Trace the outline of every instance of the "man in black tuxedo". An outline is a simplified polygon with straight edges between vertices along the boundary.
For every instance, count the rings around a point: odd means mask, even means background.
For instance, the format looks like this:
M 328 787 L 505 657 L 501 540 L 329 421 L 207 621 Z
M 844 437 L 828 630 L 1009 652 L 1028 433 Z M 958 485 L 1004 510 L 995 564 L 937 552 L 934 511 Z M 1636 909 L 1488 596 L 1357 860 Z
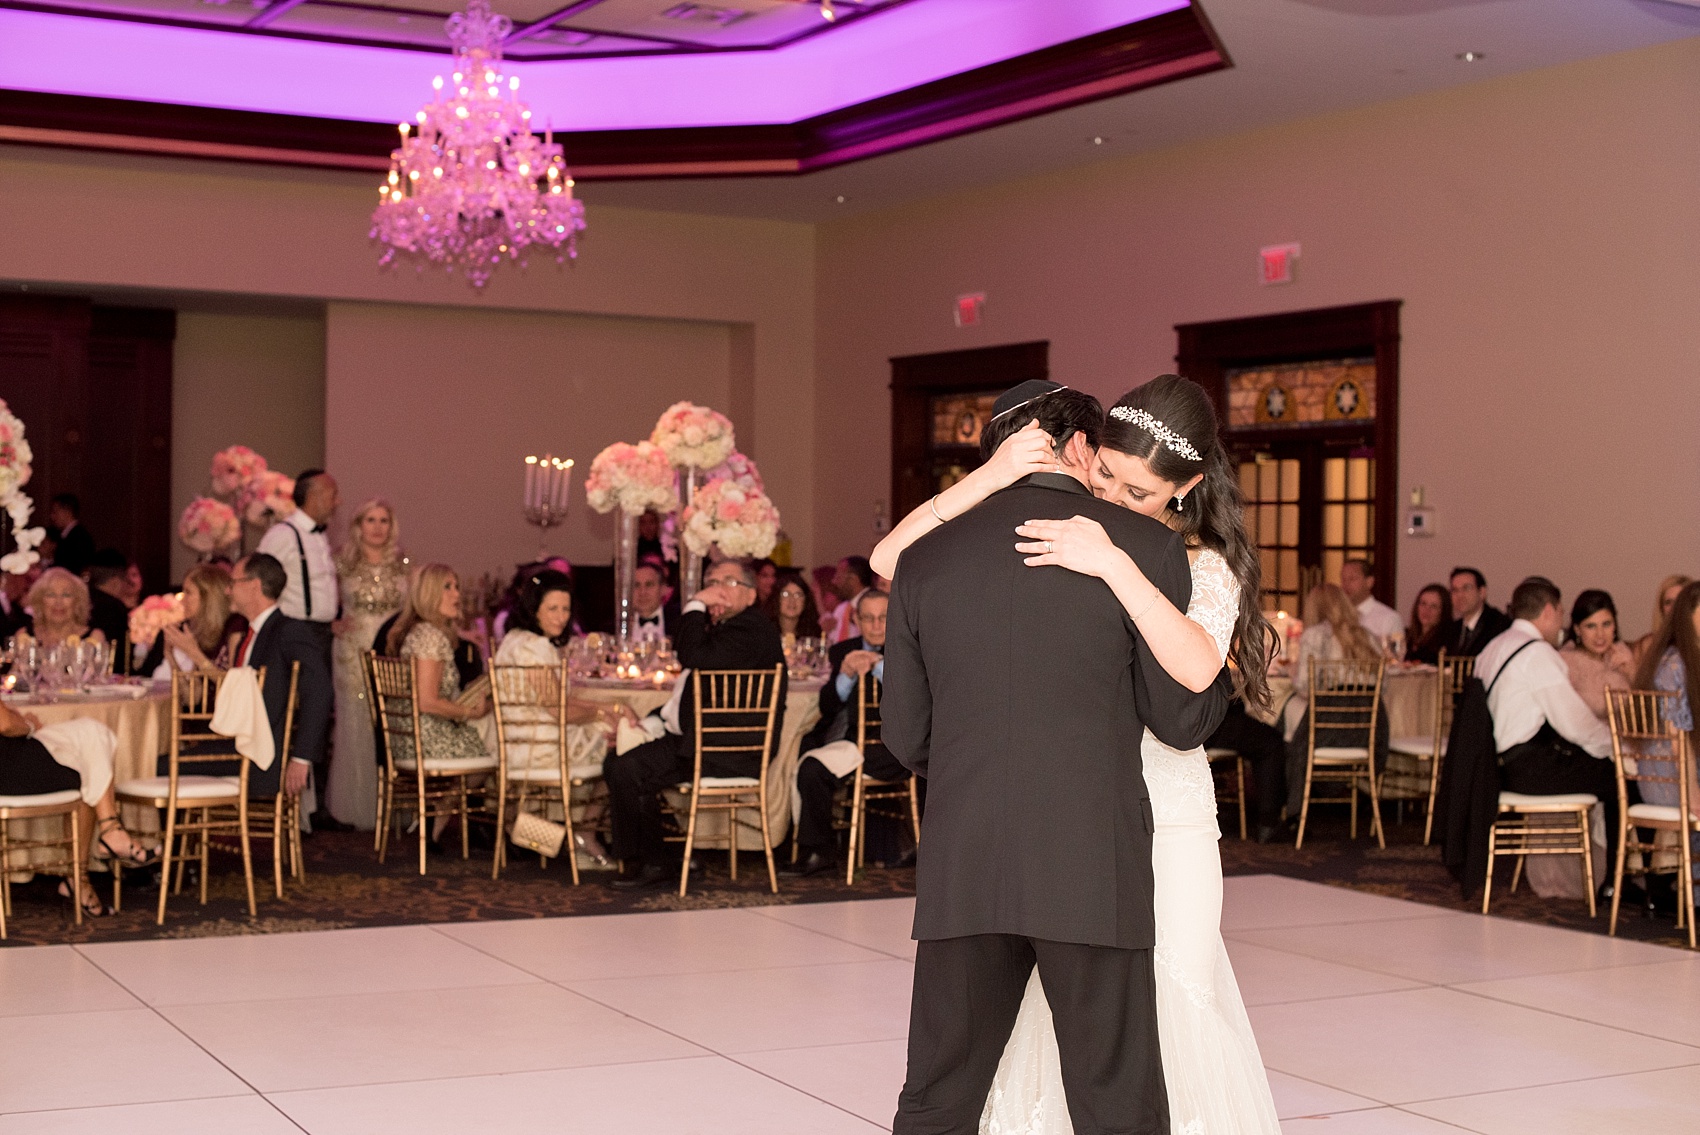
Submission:
M 1447 653 L 1451 656 L 1477 656 L 1489 642 L 1510 628 L 1512 620 L 1506 614 L 1488 604 L 1485 576 L 1478 569 L 1470 567 L 1455 567 L 1449 581 L 1454 619 L 1446 644 Z
M 88 583 L 90 595 L 90 628 L 101 630 L 109 642 L 114 644 L 114 668 L 117 673 L 130 673 L 135 660 L 131 655 L 128 629 L 131 605 L 128 601 L 129 583 L 127 576 L 129 564 L 127 557 L 114 549 L 98 553 L 88 570 Z
M 80 575 L 89 568 L 96 555 L 96 545 L 93 535 L 80 523 L 80 500 L 75 494 L 63 493 L 54 496 L 49 505 L 47 519 L 53 531 L 54 543 L 53 564 Z
M 634 640 L 659 642 L 670 637 L 677 625 L 681 612 L 677 600 L 670 593 L 664 563 L 657 560 L 644 560 L 635 565 L 633 576 L 632 616 L 630 632 Z
M 691 779 L 694 762 L 696 717 L 690 679 L 693 671 L 770 669 L 785 662 L 779 629 L 754 605 L 757 584 L 753 570 L 741 561 L 724 561 L 709 568 L 701 591 L 683 607 L 676 626 L 675 652 L 683 669 L 668 705 L 644 721 L 654 739 L 623 754 L 610 754 L 604 761 L 604 781 L 608 787 L 614 854 L 625 863 L 625 872 L 611 884 L 617 889 L 631 889 L 657 885 L 671 877 L 658 797 L 661 790 Z M 704 754 L 703 775 L 716 777 L 757 776 L 761 768 L 758 754 Z M 785 693 L 781 688 L 772 744 L 776 745 L 782 733 Z M 736 734 L 720 735 L 719 744 L 740 743 Z
M 231 665 L 267 669 L 262 692 L 276 747 L 276 757 L 270 769 L 250 772 L 250 796 L 263 797 L 276 794 L 281 773 L 285 789 L 297 795 L 307 782 L 312 761 L 282 751 L 283 735 L 292 662 L 300 662 L 293 740 L 296 754 L 322 753 L 329 727 L 334 696 L 331 675 L 324 661 L 318 634 L 303 622 L 284 615 L 277 604 L 288 578 L 280 562 L 268 554 L 256 552 L 239 561 L 232 571 L 231 606 L 250 621 L 248 630 L 239 643 Z
M 889 595 L 870 588 L 857 601 L 855 616 L 860 635 L 830 648 L 831 673 L 819 695 L 820 721 L 800 745 L 804 755 L 798 766 L 797 785 L 802 804 L 796 835 L 800 860 L 780 873 L 792 877 L 807 877 L 836 868 L 832 808 L 837 789 L 850 780 L 850 774 L 840 777 L 809 752 L 834 742 L 855 741 L 857 724 L 862 708 L 861 676 L 871 672 L 876 680 L 883 680 Z M 905 780 L 912 774 L 878 741 L 863 754 L 864 773 L 879 780 Z
M 914 937 L 918 940 L 906 1079 L 893 1129 L 895 1135 L 974 1132 L 1035 963 L 1050 1001 L 1073 1128 L 1082 1134 L 1170 1132 L 1154 1005 L 1153 816 L 1139 752 L 1144 729 L 1180 750 L 1200 745 L 1221 721 L 1230 691 L 1226 675 L 1196 696 L 1163 672 L 1130 616 L 1100 580 L 1054 567 L 1027 567 L 1017 549 L 1016 527 L 1031 519 L 1094 518 L 1176 607 L 1185 611 L 1192 589 L 1183 539 L 1160 522 L 1096 499 L 1085 482 L 1103 413 L 1094 398 L 1047 383 L 1028 382 L 1001 396 L 982 442 L 987 452 L 1034 417 L 1055 440 L 1064 472 L 1033 474 L 915 542 L 902 556 L 894 581 L 882 706 L 884 742 L 902 763 L 929 781 L 928 807 L 918 860 Z

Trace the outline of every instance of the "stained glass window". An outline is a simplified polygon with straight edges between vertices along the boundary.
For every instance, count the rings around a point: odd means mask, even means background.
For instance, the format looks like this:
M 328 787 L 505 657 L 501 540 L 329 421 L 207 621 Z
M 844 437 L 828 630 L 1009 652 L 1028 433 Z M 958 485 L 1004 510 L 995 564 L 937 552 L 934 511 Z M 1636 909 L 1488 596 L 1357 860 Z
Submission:
M 1229 429 L 1274 428 L 1352 421 L 1371 422 L 1376 414 L 1376 369 L 1373 357 L 1284 364 L 1226 370 Z

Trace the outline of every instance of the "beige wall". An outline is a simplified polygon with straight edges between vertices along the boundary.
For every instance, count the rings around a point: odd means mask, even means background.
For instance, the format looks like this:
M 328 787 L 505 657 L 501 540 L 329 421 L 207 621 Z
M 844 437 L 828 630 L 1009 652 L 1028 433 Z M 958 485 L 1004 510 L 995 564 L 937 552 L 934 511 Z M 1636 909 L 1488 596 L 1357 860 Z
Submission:
M 1700 459 L 1694 441 L 1700 356 L 1700 38 L 968 193 L 824 226 L 817 242 L 817 552 L 822 558 L 867 548 L 874 502 L 889 494 L 889 356 L 1048 338 L 1055 378 L 1108 398 L 1174 365 L 1174 324 L 1393 298 L 1404 300 L 1400 484 L 1425 487 L 1438 524 L 1433 539 L 1399 538 L 1398 597 L 1406 610 L 1417 589 L 1461 561 L 1481 566 L 1499 603 L 1523 574 L 1546 571 L 1570 594 L 1600 585 L 1617 595 L 1629 632 L 1642 633 L 1655 580 L 1672 569 L 1700 575 Z M 1268 288 L 1256 284 L 1256 249 L 1286 240 L 1304 243 L 1296 285 Z M 963 332 L 951 326 L 953 296 L 987 291 L 985 325 Z
M 347 520 L 360 500 L 377 495 L 391 499 L 403 527 L 403 541 L 415 559 L 448 562 L 467 574 L 506 568 L 535 557 L 539 533 L 521 518 L 522 457 L 547 452 L 577 461 L 569 523 L 549 533 L 548 550 L 581 562 L 608 562 L 614 518 L 591 513 L 583 500 L 582 485 L 592 457 L 608 443 L 645 437 L 663 408 L 680 398 L 718 406 L 730 405 L 732 331 L 726 324 L 340 303 L 329 306 L 327 343 L 327 456 L 340 481 Z M 506 358 L 487 349 L 499 343 Z M 535 365 L 511 365 L 506 357 Z
M 173 520 L 194 497 L 209 492 L 209 462 L 214 453 L 232 444 L 246 444 L 267 458 L 270 465 L 290 475 L 325 461 L 325 326 L 323 318 L 179 312 L 174 357 L 172 477 Z M 192 552 L 174 542 L 172 564 L 173 578 L 179 578 L 195 560 Z
M 0 146 L 0 216 L 30 220 L 0 226 L 0 281 L 24 281 L 64 289 L 138 289 L 411 306 L 429 322 L 446 309 L 491 313 L 524 312 L 634 318 L 665 342 L 678 342 L 674 322 L 720 324 L 719 389 L 736 402 L 742 431 L 801 554 L 811 555 L 814 462 L 813 231 L 806 225 L 589 206 L 589 228 L 578 262 L 561 268 L 543 256 L 525 272 L 503 269 L 481 295 L 448 274 L 378 269 L 378 251 L 366 237 L 374 196 L 373 177 Z M 456 343 L 469 372 L 501 365 L 506 346 L 499 338 Z M 574 412 L 602 414 L 607 406 L 587 404 Z M 550 359 L 544 365 L 557 369 L 571 360 Z

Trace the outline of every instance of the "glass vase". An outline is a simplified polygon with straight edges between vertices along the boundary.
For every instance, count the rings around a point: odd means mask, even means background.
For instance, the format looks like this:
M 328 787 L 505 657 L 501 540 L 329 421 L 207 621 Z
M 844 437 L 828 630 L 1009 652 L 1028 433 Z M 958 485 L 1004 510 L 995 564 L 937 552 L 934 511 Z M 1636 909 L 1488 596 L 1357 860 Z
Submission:
M 633 604 L 634 577 L 636 564 L 639 514 L 621 507 L 617 514 L 615 557 L 616 627 L 618 644 L 623 648 L 630 640 L 634 613 Z
M 679 552 L 681 567 L 680 577 L 681 605 L 690 601 L 701 588 L 703 565 L 702 557 L 693 552 L 683 538 L 684 516 L 683 510 L 689 506 L 697 488 L 700 471 L 694 467 L 686 467 L 681 470 L 680 483 L 680 500 L 681 504 Z

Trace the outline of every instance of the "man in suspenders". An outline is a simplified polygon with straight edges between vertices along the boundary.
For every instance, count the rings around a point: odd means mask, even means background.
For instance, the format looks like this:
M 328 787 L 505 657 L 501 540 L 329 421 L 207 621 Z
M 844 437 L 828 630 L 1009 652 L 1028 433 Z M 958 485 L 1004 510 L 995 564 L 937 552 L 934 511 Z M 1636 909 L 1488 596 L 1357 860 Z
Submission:
M 327 673 L 330 667 L 333 638 L 332 625 L 337 616 L 340 598 L 338 576 L 325 529 L 340 504 L 336 480 L 321 469 L 308 469 L 297 476 L 292 497 L 297 509 L 273 525 L 262 538 L 257 549 L 275 558 L 284 567 L 288 580 L 277 605 L 283 614 L 306 623 L 321 646 Z M 329 721 L 324 728 L 296 737 L 296 754 L 312 762 L 313 778 L 319 794 L 310 820 L 315 830 L 346 830 L 326 811 L 322 788 L 328 781 L 327 746 Z M 291 765 L 290 778 L 305 778 L 305 766 Z

